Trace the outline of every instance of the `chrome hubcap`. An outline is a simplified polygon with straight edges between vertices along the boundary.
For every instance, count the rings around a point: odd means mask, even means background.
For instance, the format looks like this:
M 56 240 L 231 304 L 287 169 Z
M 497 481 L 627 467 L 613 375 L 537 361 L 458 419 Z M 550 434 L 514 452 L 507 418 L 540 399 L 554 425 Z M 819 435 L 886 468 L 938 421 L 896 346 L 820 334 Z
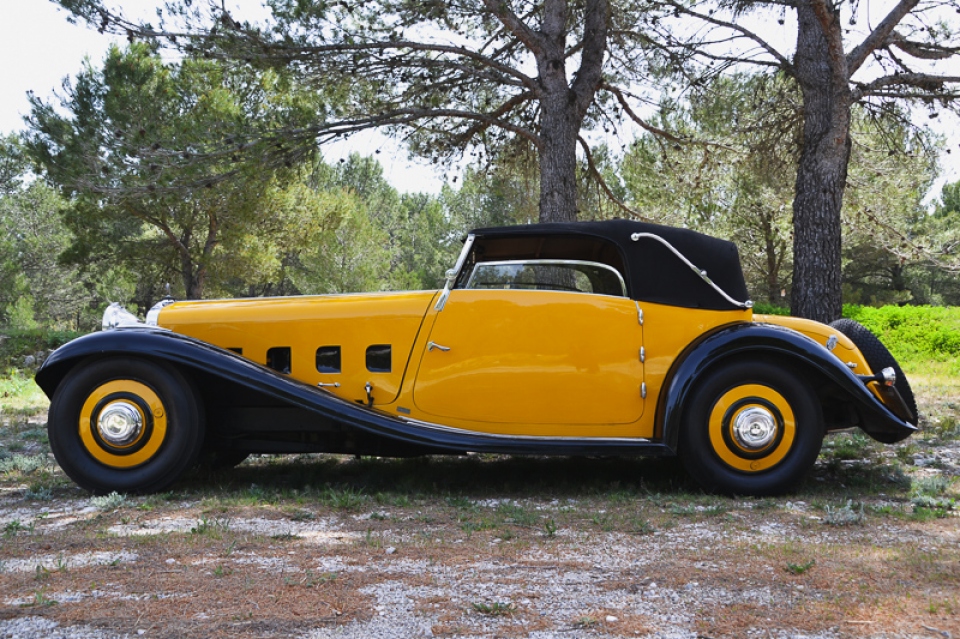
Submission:
M 736 418 L 733 427 L 733 433 L 739 445 L 748 450 L 758 450 L 762 449 L 771 443 L 777 435 L 777 424 L 776 419 L 770 411 L 761 407 L 753 406 L 739 413 Z
M 101 411 L 97 421 L 97 426 L 100 436 L 108 443 L 115 446 L 124 446 L 136 441 L 143 429 L 143 419 L 138 409 L 131 403 L 124 401 L 118 401 L 112 403 Z

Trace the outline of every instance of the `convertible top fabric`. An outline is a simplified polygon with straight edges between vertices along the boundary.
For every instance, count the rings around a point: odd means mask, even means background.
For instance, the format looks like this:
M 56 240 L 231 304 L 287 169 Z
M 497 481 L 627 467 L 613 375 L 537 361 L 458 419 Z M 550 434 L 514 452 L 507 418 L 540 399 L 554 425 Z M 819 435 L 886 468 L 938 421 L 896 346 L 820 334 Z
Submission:
M 728 301 L 663 244 L 652 238 L 630 239 L 633 233 L 653 234 L 667 241 L 733 299 L 741 303 L 749 299 L 736 244 L 689 230 L 629 220 L 617 219 L 608 221 L 543 224 L 478 229 L 472 232 L 476 238 L 471 262 L 504 259 L 577 259 L 595 261 L 611 265 L 624 274 L 629 294 L 633 299 L 685 307 L 718 310 L 729 310 L 741 308 Z

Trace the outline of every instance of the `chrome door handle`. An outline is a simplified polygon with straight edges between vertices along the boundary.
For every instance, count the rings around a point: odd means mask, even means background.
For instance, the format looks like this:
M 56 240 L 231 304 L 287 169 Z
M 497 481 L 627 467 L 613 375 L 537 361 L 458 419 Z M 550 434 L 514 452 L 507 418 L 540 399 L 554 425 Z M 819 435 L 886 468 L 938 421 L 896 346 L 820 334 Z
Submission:
M 429 341 L 427 347 L 428 345 L 428 351 L 431 351 L 436 348 L 441 351 L 446 352 L 451 350 L 450 347 L 444 346 L 436 343 L 432 341 Z

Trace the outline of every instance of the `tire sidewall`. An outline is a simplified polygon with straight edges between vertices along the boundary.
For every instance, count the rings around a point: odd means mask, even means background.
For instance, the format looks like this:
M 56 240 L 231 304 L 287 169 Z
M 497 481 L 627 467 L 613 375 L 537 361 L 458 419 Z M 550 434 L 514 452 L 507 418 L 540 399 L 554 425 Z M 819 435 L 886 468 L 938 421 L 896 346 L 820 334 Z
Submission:
M 192 387 L 177 370 L 163 363 L 139 358 L 115 357 L 85 362 L 71 371 L 57 389 L 52 400 L 48 422 L 48 432 L 51 448 L 58 463 L 67 475 L 80 486 L 96 494 L 104 494 L 114 491 L 122 493 L 147 493 L 160 491 L 172 484 L 194 463 L 203 439 L 203 429 L 195 393 Z M 113 380 L 128 380 L 138 382 L 150 388 L 161 400 L 166 416 L 166 432 L 158 450 L 147 460 L 133 468 L 116 468 L 100 463 L 86 448 L 79 434 L 79 421 L 82 408 L 89 395 L 101 385 Z
M 791 491 L 812 467 L 820 451 L 824 434 L 822 414 L 818 399 L 806 382 L 791 370 L 765 361 L 741 361 L 720 366 L 708 372 L 687 403 L 680 433 L 679 454 L 686 469 L 706 491 L 720 494 L 765 496 L 776 495 Z M 771 468 L 757 472 L 745 472 L 731 467 L 715 451 L 709 435 L 709 418 L 715 404 L 727 392 L 737 387 L 752 384 L 766 386 L 780 394 L 793 412 L 796 426 L 793 441 L 785 456 Z

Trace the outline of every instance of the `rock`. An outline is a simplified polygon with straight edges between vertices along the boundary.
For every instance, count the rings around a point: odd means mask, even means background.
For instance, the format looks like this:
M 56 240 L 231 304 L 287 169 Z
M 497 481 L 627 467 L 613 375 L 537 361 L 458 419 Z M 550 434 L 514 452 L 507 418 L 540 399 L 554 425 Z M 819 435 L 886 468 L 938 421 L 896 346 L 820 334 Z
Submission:
M 35 356 L 31 355 L 24 356 L 24 367 L 28 368 L 32 367 L 36 364 L 36 360 Z

